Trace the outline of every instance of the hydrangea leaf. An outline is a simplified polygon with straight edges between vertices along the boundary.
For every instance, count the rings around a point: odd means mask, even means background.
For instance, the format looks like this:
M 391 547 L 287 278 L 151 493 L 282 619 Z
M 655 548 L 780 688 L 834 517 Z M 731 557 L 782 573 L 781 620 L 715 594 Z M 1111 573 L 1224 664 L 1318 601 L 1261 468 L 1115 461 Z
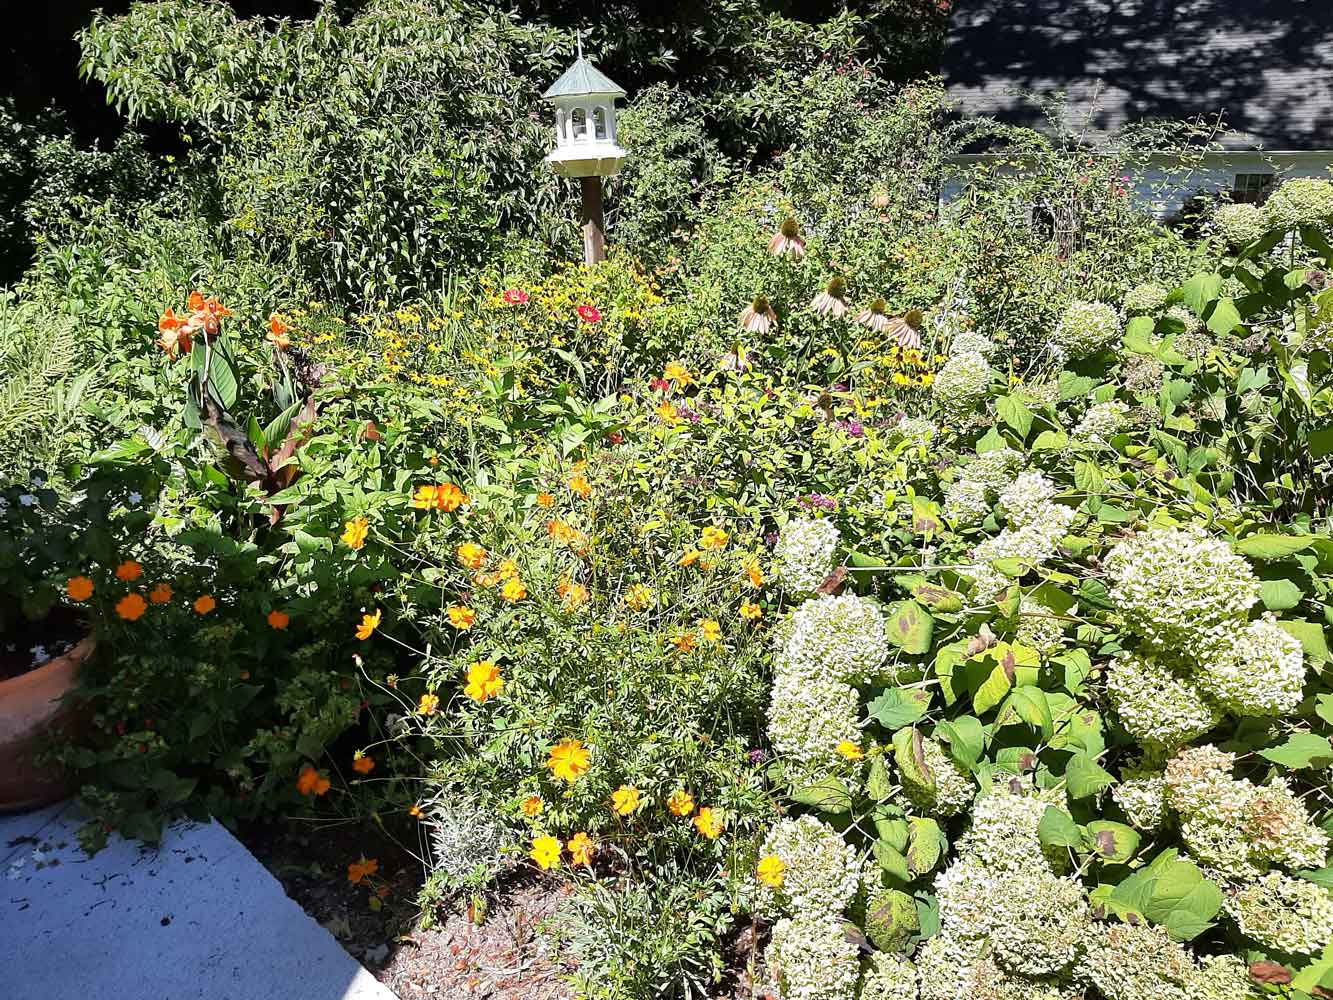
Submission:
M 885 690 L 872 700 L 867 707 L 867 713 L 888 731 L 895 731 L 905 726 L 909 726 L 923 718 L 930 707 L 933 692 L 924 688 L 890 688 Z
M 1320 869 L 1312 870 L 1302 870 L 1294 871 L 1293 874 L 1301 878 L 1333 891 L 1333 866 Z
M 1067 848 L 1080 849 L 1084 843 L 1083 831 L 1066 811 L 1053 805 L 1048 807 L 1038 825 L 1038 835 L 1043 846 L 1050 848 Z
M 1223 285 L 1222 275 L 1215 273 L 1200 273 L 1191 277 L 1180 289 L 1181 299 L 1197 316 L 1202 316 L 1206 306 L 1217 298 Z
M 934 627 L 934 620 L 926 610 L 914 600 L 909 599 L 897 603 L 890 610 L 887 625 L 887 636 L 890 642 L 910 654 L 924 654 L 930 650 Z
M 883 802 L 889 799 L 893 793 L 893 783 L 889 775 L 887 766 L 881 757 L 877 756 L 871 761 L 868 771 L 866 786 L 867 795 L 876 802 Z
M 915 899 L 902 891 L 890 888 L 881 890 L 872 897 L 867 907 L 865 923 L 867 936 L 877 949 L 887 952 L 903 951 L 908 947 L 912 937 L 922 930 Z
M 830 776 L 812 784 L 793 790 L 791 798 L 797 803 L 809 806 L 821 812 L 830 813 L 839 813 L 851 811 L 852 798 L 846 783 L 838 778 Z
M 1207 321 L 1207 328 L 1211 331 L 1220 335 L 1225 335 L 1242 325 L 1242 318 L 1232 298 L 1224 297 L 1218 301 L 1211 312 Z
M 1180 941 L 1191 940 L 1212 926 L 1212 921 L 1222 906 L 1222 893 L 1218 886 L 1204 877 L 1202 871 L 1192 861 L 1180 860 L 1176 849 L 1168 849 L 1159 853 L 1150 864 L 1131 875 L 1113 889 L 1106 901 L 1108 908 L 1124 919 L 1136 915 L 1166 928 L 1173 938 Z
M 1328 661 L 1330 655 L 1322 626 L 1317 623 L 1299 619 L 1278 621 L 1278 625 L 1301 644 L 1306 656 L 1315 663 L 1323 663 Z
M 934 611 L 945 613 L 958 612 L 962 607 L 962 595 L 955 591 L 927 582 L 922 582 L 912 587 L 911 593 L 914 598 Z
M 939 861 L 948 843 L 938 823 L 932 818 L 912 817 L 908 819 L 910 842 L 905 856 L 909 866 L 916 874 L 922 875 L 932 870 Z
M 1060 654 L 1054 657 L 1052 662 L 1063 668 L 1064 687 L 1071 693 L 1076 694 L 1082 690 L 1083 684 L 1091 670 L 1091 660 L 1087 652 L 1082 649 L 1074 649 Z
M 1120 823 L 1104 820 L 1094 820 L 1086 825 L 1088 847 L 1105 861 L 1112 863 L 1122 863 L 1130 859 L 1139 846 L 1140 834 L 1131 827 Z
M 1115 777 L 1105 770 L 1089 754 L 1075 754 L 1068 762 L 1065 772 L 1066 791 L 1070 798 L 1076 801 L 1089 797 L 1116 783 Z
M 935 777 L 925 760 L 923 746 L 923 737 L 919 730 L 912 728 L 905 728 L 897 731 L 893 736 L 894 760 L 903 777 L 904 782 L 911 782 L 933 793 L 937 786 Z
M 1068 447 L 1068 435 L 1060 430 L 1047 430 L 1040 433 L 1031 446 L 1031 451 L 1062 451 Z
M 1236 551 L 1245 556 L 1262 560 L 1275 560 L 1285 558 L 1310 546 L 1313 540 L 1311 536 L 1301 536 L 1281 535 L 1270 533 L 1258 533 L 1244 537 L 1234 544 Z
M 934 730 L 935 737 L 948 744 L 950 755 L 962 767 L 970 769 L 980 760 L 985 747 L 985 731 L 980 721 L 972 716 L 962 716 L 953 720 L 939 723 Z
M 1259 756 L 1290 769 L 1321 768 L 1333 763 L 1333 747 L 1327 738 L 1308 732 L 1293 733 L 1283 744 L 1259 751 Z
M 879 840 L 898 852 L 906 851 L 910 838 L 910 832 L 906 818 L 902 815 L 900 809 L 896 814 L 885 808 L 880 807 L 872 815 L 872 821 Z
M 872 853 L 876 861 L 884 871 L 905 883 L 911 882 L 914 876 L 901 852 L 882 840 L 876 840 L 872 846 Z
M 1016 397 L 1010 394 L 996 399 L 996 410 L 1005 423 L 1017 433 L 1020 439 L 1026 438 L 1031 428 L 1034 418 L 1032 412 Z
M 1304 597 L 1304 593 L 1295 583 L 1288 579 L 1261 580 L 1261 599 L 1266 609 L 1276 611 L 1287 610 L 1297 606 Z
M 1040 688 L 1033 686 L 1022 686 L 1014 689 L 1005 700 L 998 713 L 996 721 L 997 726 L 1009 725 L 1017 721 L 1025 722 L 1033 728 L 1041 733 L 1043 739 L 1048 740 L 1053 736 L 1054 724 L 1050 707 L 1045 694 Z

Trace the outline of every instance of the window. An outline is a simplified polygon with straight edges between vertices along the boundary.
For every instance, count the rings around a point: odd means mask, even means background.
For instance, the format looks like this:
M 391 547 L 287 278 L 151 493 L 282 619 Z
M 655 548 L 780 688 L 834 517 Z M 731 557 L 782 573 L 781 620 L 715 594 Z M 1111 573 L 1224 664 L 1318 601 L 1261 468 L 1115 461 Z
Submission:
M 585 141 L 588 137 L 588 118 L 586 109 L 577 106 L 573 111 L 572 115 L 571 130 L 571 139 L 574 141 Z
M 603 141 L 607 139 L 606 112 L 603 107 L 597 107 L 593 113 L 594 131 L 594 138 L 598 141 Z
M 1265 199 L 1275 180 L 1274 174 L 1268 173 L 1241 173 L 1236 175 L 1232 192 L 1232 201 L 1236 203 L 1260 203 Z

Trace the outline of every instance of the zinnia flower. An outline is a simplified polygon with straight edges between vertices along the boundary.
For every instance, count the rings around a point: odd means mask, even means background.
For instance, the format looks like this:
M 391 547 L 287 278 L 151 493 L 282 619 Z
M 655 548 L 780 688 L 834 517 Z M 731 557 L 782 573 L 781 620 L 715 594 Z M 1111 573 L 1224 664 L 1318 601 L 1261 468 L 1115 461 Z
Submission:
M 354 550 L 360 550 L 364 545 L 368 535 L 368 521 L 366 517 L 360 516 L 345 522 L 341 540 L 345 545 Z
M 760 295 L 755 297 L 741 312 L 738 317 L 738 324 L 741 329 L 749 333 L 766 334 L 777 321 L 777 317 L 768 300 L 765 296 Z
M 194 611 L 200 615 L 205 615 L 211 613 L 216 607 L 216 601 L 211 595 L 205 594 L 197 598 L 192 605 Z
M 322 796 L 330 789 L 330 781 L 323 776 L 313 767 L 307 764 L 301 771 L 296 782 L 296 786 L 299 793 L 304 796 Z
M 810 308 L 816 315 L 840 318 L 844 316 L 849 308 L 846 299 L 846 280 L 840 277 L 833 277 L 827 284 L 824 290 L 811 301 Z
M 889 326 L 889 318 L 887 314 L 887 302 L 882 297 L 874 299 L 869 306 L 858 313 L 855 317 L 855 322 L 877 333 L 884 332 Z
M 359 753 L 354 756 L 352 765 L 353 769 L 357 772 L 364 775 L 369 773 L 374 769 L 375 765 L 373 758 Z
M 382 619 L 382 612 L 379 608 L 372 613 L 363 614 L 361 624 L 357 627 L 355 635 L 357 639 L 363 641 L 369 638 L 380 624 Z
M 558 865 L 563 845 L 555 836 L 545 835 L 535 838 L 532 842 L 529 857 L 540 867 L 544 870 L 549 870 Z
M 490 698 L 499 695 L 503 688 L 503 681 L 500 670 L 491 660 L 476 661 L 467 667 L 464 694 L 478 703 L 483 703 Z
M 701 807 L 694 818 L 693 823 L 697 831 L 708 840 L 716 839 L 722 831 L 724 826 L 724 821 L 720 812 L 710 807 Z
M 626 785 L 622 785 L 612 793 L 612 808 L 615 813 L 621 816 L 628 816 L 637 809 L 640 803 L 640 794 L 636 788 Z
M 433 693 L 426 693 L 421 696 L 416 710 L 418 714 L 429 716 L 434 714 L 438 711 L 440 700 L 437 694 Z
M 550 751 L 546 765 L 555 778 L 572 783 L 590 768 L 590 751 L 577 739 L 567 739 L 556 744 Z
M 174 594 L 171 586 L 165 582 L 161 582 L 153 587 L 148 594 L 149 601 L 155 604 L 164 604 L 169 602 Z
M 474 570 L 480 568 L 484 563 L 487 557 L 487 550 L 476 542 L 466 542 L 459 545 L 456 549 L 456 558 L 463 567 Z
M 805 254 L 805 243 L 799 234 L 799 226 L 795 218 L 787 218 L 782 223 L 778 230 L 768 242 L 768 251 L 776 257 L 786 252 L 799 261 Z
M 274 609 L 267 614 L 267 621 L 271 628 L 278 630 L 286 629 L 290 620 L 288 615 L 280 610 Z
M 667 799 L 668 810 L 677 817 L 684 817 L 694 812 L 695 804 L 693 798 L 686 790 L 676 790 Z
M 779 888 L 784 881 L 786 866 L 782 860 L 776 855 L 768 855 L 760 860 L 756 869 L 756 876 L 758 880 L 772 888 Z
M 502 298 L 505 303 L 511 305 L 522 305 L 527 303 L 529 299 L 528 293 L 518 288 L 511 288 L 503 291 Z
M 475 622 L 475 611 L 470 607 L 454 605 L 447 608 L 447 617 L 451 626 L 460 631 L 467 630 Z
M 587 832 L 578 832 L 570 840 L 567 845 L 571 858 L 572 864 L 590 866 L 593 850 L 593 843 Z
M 601 313 L 594 306 L 587 304 L 582 304 L 575 309 L 579 320 L 586 324 L 595 324 L 601 320 Z
M 90 578 L 83 576 L 75 576 L 67 580 L 66 591 L 71 600 L 81 602 L 90 598 L 93 594 L 94 586 Z
M 120 617 L 128 621 L 135 621 L 143 615 L 147 608 L 147 604 L 143 597 L 135 592 L 126 595 L 119 600 L 115 606 L 115 610 Z
M 544 807 L 544 803 L 540 796 L 534 794 L 526 797 L 521 803 L 520 808 L 523 814 L 529 818 L 534 818 L 542 813 Z

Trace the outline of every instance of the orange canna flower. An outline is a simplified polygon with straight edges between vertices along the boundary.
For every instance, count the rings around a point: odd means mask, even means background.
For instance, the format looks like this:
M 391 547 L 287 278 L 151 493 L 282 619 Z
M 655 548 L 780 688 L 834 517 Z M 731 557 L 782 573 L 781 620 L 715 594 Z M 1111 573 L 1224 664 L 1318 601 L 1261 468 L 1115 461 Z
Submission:
M 354 757 L 352 765 L 353 769 L 357 772 L 364 775 L 369 773 L 375 768 L 375 761 L 371 757 L 363 755 L 358 752 Z
M 286 629 L 290 620 L 288 615 L 280 610 L 274 609 L 269 612 L 267 616 L 267 621 L 271 628 L 278 630 Z
M 345 522 L 341 540 L 345 545 L 354 550 L 359 550 L 363 548 L 368 535 L 368 520 L 364 516 L 360 516 Z
M 271 313 L 269 319 L 269 331 L 265 338 L 279 350 L 284 350 L 290 346 L 290 341 L 286 334 L 290 327 L 281 319 L 277 313 Z
M 81 575 L 68 578 L 66 585 L 66 591 L 71 600 L 81 602 L 90 598 L 93 594 L 94 586 L 90 578 Z
M 164 350 L 170 360 L 174 360 L 180 355 L 187 354 L 192 350 L 190 329 L 185 318 L 176 316 L 171 308 L 167 308 L 161 316 L 158 323 L 159 338 L 154 342 Z
M 172 587 L 167 582 L 160 582 L 151 589 L 148 595 L 150 602 L 157 604 L 166 604 L 172 599 L 173 593 Z
M 116 577 L 123 581 L 130 582 L 139 578 L 142 574 L 142 566 L 137 561 L 131 560 L 126 560 L 117 566 L 115 573 Z
M 143 597 L 136 593 L 130 593 L 121 598 L 114 607 L 117 613 L 123 620 L 134 621 L 140 618 L 146 612 L 147 604 Z
M 455 605 L 447 608 L 447 617 L 451 626 L 457 630 L 464 631 L 471 627 L 475 620 L 475 611 L 470 607 Z
M 363 641 L 369 638 L 380 624 L 382 619 L 382 611 L 377 609 L 372 613 L 363 614 L 361 624 L 357 627 L 355 635 L 357 639 Z
M 302 769 L 297 779 L 296 786 L 299 793 L 304 796 L 322 796 L 330 789 L 330 781 L 321 775 L 315 768 L 307 764 Z
M 348 865 L 348 881 L 356 885 L 378 871 L 378 864 L 376 860 L 363 858 Z
M 205 615 L 213 611 L 216 607 L 216 601 L 209 595 L 206 594 L 201 596 L 194 601 L 192 606 L 195 612 L 201 615 Z

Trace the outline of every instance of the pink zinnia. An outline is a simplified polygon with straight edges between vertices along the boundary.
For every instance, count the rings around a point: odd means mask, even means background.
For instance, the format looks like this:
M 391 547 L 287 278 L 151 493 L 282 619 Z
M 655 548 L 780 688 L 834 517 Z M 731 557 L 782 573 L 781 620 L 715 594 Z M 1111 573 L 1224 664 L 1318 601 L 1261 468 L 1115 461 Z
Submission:
M 528 294 L 521 289 L 516 288 L 512 288 L 505 291 L 502 296 L 503 300 L 508 304 L 513 305 L 521 305 L 527 303 L 529 298 Z
M 577 307 L 576 312 L 581 321 L 588 324 L 594 324 L 600 321 L 601 317 L 600 313 L 594 306 L 585 304 Z

